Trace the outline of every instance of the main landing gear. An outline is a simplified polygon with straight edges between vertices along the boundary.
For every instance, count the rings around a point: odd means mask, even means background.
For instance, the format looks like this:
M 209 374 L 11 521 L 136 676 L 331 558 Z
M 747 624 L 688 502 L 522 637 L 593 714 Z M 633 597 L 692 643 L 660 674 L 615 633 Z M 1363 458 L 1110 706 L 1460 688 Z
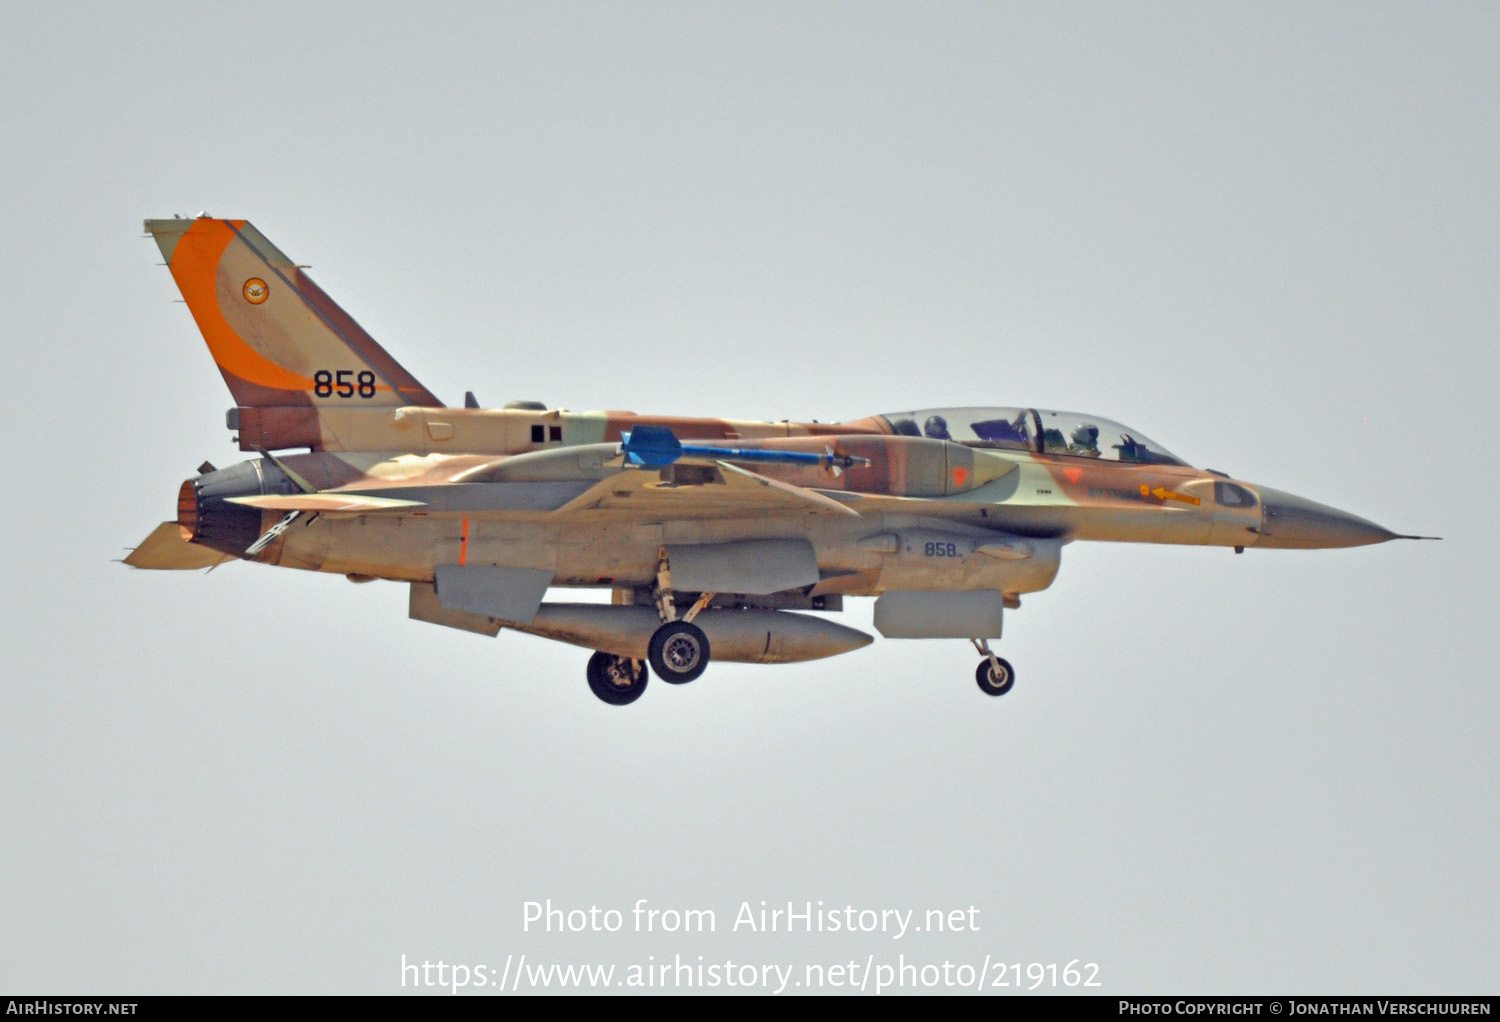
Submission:
M 989 646 L 987 640 L 979 639 L 970 639 L 983 658 L 976 669 L 976 681 L 980 690 L 991 696 L 1001 696 L 1010 691 L 1015 681 L 1015 670 L 1008 661 L 995 655 Z
M 704 592 L 681 619 L 677 619 L 667 550 L 664 546 L 659 549 L 659 558 L 655 602 L 662 624 L 651 637 L 648 648 L 648 656 L 652 667 L 663 680 L 673 684 L 682 684 L 697 679 L 707 667 L 711 657 L 711 647 L 707 636 L 693 621 L 712 599 L 715 593 Z
M 673 684 L 682 684 L 695 680 L 706 670 L 711 658 L 711 645 L 704 631 L 692 622 L 708 605 L 716 594 L 704 591 L 681 619 L 677 618 L 666 548 L 659 550 L 659 563 L 654 598 L 657 611 L 663 623 L 652 635 L 648 644 L 649 667 L 664 681 Z M 590 660 L 587 672 L 590 688 L 598 698 L 612 705 L 625 705 L 640 697 L 645 688 L 649 673 L 645 662 L 597 651 Z
M 595 651 L 587 664 L 587 677 L 590 688 L 599 699 L 610 705 L 626 705 L 633 702 L 643 694 L 649 680 L 650 672 L 645 661 Z
M 665 682 L 682 685 L 698 678 L 707 667 L 712 652 L 708 638 L 699 627 L 686 620 L 665 623 L 653 634 L 648 647 L 649 660 L 653 669 Z

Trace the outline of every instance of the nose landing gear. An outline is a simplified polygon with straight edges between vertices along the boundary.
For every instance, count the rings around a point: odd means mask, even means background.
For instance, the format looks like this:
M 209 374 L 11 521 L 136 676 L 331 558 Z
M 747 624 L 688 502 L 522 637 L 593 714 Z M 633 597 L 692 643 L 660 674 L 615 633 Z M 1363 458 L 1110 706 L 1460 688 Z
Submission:
M 976 681 L 981 691 L 991 696 L 1001 696 L 1010 691 L 1015 681 L 1015 672 L 1013 667 L 1006 659 L 996 656 L 989 646 L 987 640 L 979 639 L 970 639 L 983 658 L 976 669 Z

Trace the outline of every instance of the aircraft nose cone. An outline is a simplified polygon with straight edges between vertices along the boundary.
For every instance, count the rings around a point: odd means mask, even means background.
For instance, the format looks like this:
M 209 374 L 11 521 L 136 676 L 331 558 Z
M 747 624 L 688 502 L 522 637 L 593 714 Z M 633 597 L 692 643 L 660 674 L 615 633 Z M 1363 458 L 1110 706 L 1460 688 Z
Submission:
M 1255 546 L 1275 548 L 1332 548 L 1374 544 L 1401 537 L 1370 521 L 1329 506 L 1317 503 L 1296 495 L 1264 487 L 1259 487 L 1264 512 L 1261 535 Z

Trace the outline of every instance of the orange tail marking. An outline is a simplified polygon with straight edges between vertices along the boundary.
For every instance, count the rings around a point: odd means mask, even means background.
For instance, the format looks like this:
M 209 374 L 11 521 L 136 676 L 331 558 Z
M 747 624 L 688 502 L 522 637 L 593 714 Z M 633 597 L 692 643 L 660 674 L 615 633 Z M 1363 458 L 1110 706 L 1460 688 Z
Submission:
M 170 270 L 182 293 L 217 364 L 226 371 L 246 381 L 273 390 L 306 391 L 313 389 L 313 381 L 272 362 L 254 350 L 229 326 L 220 309 L 217 288 L 218 269 L 223 253 L 237 237 L 229 225 L 221 220 L 199 219 L 182 235 L 172 256 Z

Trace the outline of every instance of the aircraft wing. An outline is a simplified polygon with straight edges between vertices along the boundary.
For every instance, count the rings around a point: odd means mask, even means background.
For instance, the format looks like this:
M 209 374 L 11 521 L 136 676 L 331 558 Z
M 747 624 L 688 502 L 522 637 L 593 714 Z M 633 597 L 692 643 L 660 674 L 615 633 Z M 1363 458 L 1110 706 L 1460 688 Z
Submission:
M 858 512 L 812 490 L 777 481 L 721 461 L 701 461 L 683 459 L 662 473 L 645 469 L 627 469 L 607 477 L 557 509 L 554 514 L 573 514 L 591 511 L 617 512 L 641 518 L 719 518 L 748 517 L 770 514 L 858 516 Z
M 228 554 L 189 542 L 182 538 L 181 527 L 175 522 L 164 522 L 157 526 L 149 536 L 124 559 L 124 563 L 136 568 L 166 570 L 192 570 L 210 568 L 235 558 Z

